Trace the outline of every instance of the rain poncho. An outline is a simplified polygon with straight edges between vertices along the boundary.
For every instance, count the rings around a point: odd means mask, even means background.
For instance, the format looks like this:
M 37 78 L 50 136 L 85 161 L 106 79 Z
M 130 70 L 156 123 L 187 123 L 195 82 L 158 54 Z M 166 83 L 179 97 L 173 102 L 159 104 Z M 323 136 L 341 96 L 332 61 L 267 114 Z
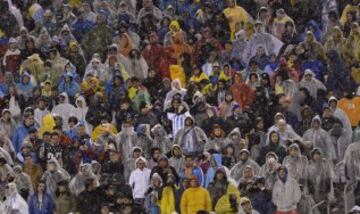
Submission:
M 174 139 L 174 143 L 180 145 L 183 150 L 186 154 L 187 153 L 199 152 L 203 150 L 204 146 L 208 141 L 208 139 L 205 133 L 200 127 L 196 126 L 195 125 L 195 120 L 190 116 L 188 116 L 184 121 L 189 118 L 192 119 L 193 123 L 192 126 L 181 128 L 177 133 Z
M 135 132 L 133 127 L 127 128 L 126 129 L 123 125 L 122 130 L 122 131 L 117 134 L 116 137 L 116 146 L 117 150 L 121 152 L 123 158 L 126 160 L 131 158 L 133 149 L 137 144 L 137 137 L 136 132 Z
M 79 122 L 84 124 L 86 129 L 87 133 L 91 133 L 92 131 L 92 127 L 86 120 L 86 115 L 88 111 L 89 107 L 87 105 L 85 98 L 82 96 L 78 96 L 76 99 L 75 103 L 76 107 L 72 113 L 72 115 L 73 115 L 78 118 Z
M 239 23 L 243 22 L 245 24 L 250 21 L 251 21 L 251 17 L 250 16 L 245 9 L 239 6 L 235 5 L 232 7 L 225 8 L 223 12 L 228 21 L 229 25 L 231 30 L 232 38 L 234 38 L 234 34 L 236 31 L 236 24 Z
M 22 166 L 17 165 L 17 166 L 14 167 L 14 171 L 15 181 L 17 188 L 18 192 L 22 193 L 23 191 L 28 193 L 28 195 L 32 195 L 34 191 L 31 180 L 29 176 L 30 175 L 28 175 L 22 171 Z
M 335 123 L 332 128 L 329 132 L 332 143 L 333 144 L 335 148 L 336 158 L 337 161 L 342 161 L 344 157 L 345 152 L 348 146 L 351 144 L 352 140 L 352 135 L 349 135 L 344 128 L 342 128 L 341 124 L 337 123 Z
M 100 185 L 99 184 L 94 173 L 92 172 L 92 168 L 91 164 L 85 163 L 86 164 L 81 164 L 79 167 L 79 171 L 75 177 L 73 178 L 69 184 L 69 188 L 73 195 L 78 196 L 84 189 L 85 191 L 85 181 L 90 178 L 95 179 L 98 185 Z
M 163 126 L 160 124 L 158 124 L 151 128 L 151 132 L 154 137 L 153 140 L 152 147 L 155 147 L 160 148 L 161 152 L 164 154 L 166 154 L 171 151 L 172 147 L 172 141 L 168 138 L 167 133 Z
M 333 111 L 333 116 L 339 119 L 341 122 L 344 128 L 348 135 L 352 136 L 352 129 L 350 121 L 348 117 L 344 111 L 338 107 L 335 108 L 337 109 L 332 109 Z M 331 100 L 338 102 L 337 98 L 335 97 L 330 97 L 329 100 L 329 104 Z
M 296 156 L 289 155 L 285 157 L 283 164 L 289 171 L 288 170 L 288 175 L 298 181 L 301 182 L 306 178 L 306 170 L 308 165 L 308 161 L 307 157 L 302 155 L 299 146 L 295 143 L 294 143 L 289 147 L 289 151 L 297 149 L 298 151 L 298 155 Z
M 60 103 L 53 108 L 51 113 L 55 115 L 61 116 L 63 120 L 63 130 L 67 130 L 69 129 L 68 124 L 68 120 L 71 115 L 71 113 L 75 111 L 75 107 L 71 104 L 69 104 L 68 96 L 66 92 L 64 92 L 59 95 L 65 97 L 63 103 Z
M 124 63 L 126 71 L 128 71 L 129 77 L 136 77 L 141 80 L 143 80 L 147 78 L 148 76 L 148 70 L 149 68 L 145 60 L 139 51 L 135 49 L 131 50 L 128 57 L 126 58 Z
M 359 141 L 351 144 L 347 149 L 344 156 L 344 161 L 345 163 L 347 176 L 350 181 L 359 181 L 360 179 L 360 141 Z
M 272 190 L 274 185 L 277 180 L 277 170 L 280 165 L 279 161 L 278 163 L 278 158 L 276 154 L 272 152 L 268 152 L 270 153 L 266 154 L 266 163 L 261 167 L 259 175 L 265 178 L 265 187 L 270 190 Z
M 175 143 L 172 147 L 171 153 L 172 157 L 170 158 L 169 159 L 169 165 L 175 168 L 176 172 L 178 172 L 178 174 L 183 167 L 184 167 L 185 163 L 185 158 L 183 154 L 180 146 L 176 144 Z M 174 155 L 174 150 L 177 147 L 180 151 L 182 153 L 177 156 Z
M 139 124 L 137 127 L 136 131 L 137 133 L 137 146 L 141 148 L 143 152 L 144 157 L 148 159 L 150 158 L 150 153 L 153 142 L 150 136 L 149 129 L 150 129 L 150 125 L 148 124 Z
M 47 170 L 43 175 L 41 179 L 46 181 L 47 192 L 53 197 L 57 187 L 57 183 L 61 181 L 69 181 L 70 177 L 70 176 L 66 170 L 60 167 L 60 166 L 56 158 L 50 158 L 52 159 L 48 160 L 48 164 L 52 163 L 53 164 L 55 165 L 54 171 Z
M 202 210 L 211 211 L 212 209 L 212 205 L 210 196 L 208 191 L 205 189 L 201 187 L 191 187 L 187 189 L 186 189 L 181 198 L 181 213 L 186 214 L 195 214 L 197 211 Z
M 306 131 L 303 136 L 303 141 L 308 141 L 312 143 L 314 149 L 315 148 L 319 148 L 327 159 L 330 160 L 334 160 L 336 156 L 335 151 L 334 145 L 333 145 L 329 134 L 325 130 L 321 128 L 321 124 L 321 120 L 319 116 L 317 116 L 312 119 L 311 128 Z M 314 121 L 318 121 L 320 125 L 319 129 L 315 129 L 313 126 Z
M 29 212 L 28 204 L 27 203 L 18 192 L 17 189 L 16 184 L 14 183 L 8 183 L 9 191 L 6 197 L 5 202 L 4 200 L 0 206 L 0 212 L 5 214 L 15 213 L 28 214 Z
M 246 166 L 248 166 L 248 165 L 252 167 L 254 174 L 255 175 L 259 175 L 260 170 L 260 166 L 253 160 L 249 158 L 246 160 L 241 160 L 235 165 L 231 168 L 230 172 L 230 176 L 237 182 L 239 182 L 241 177 L 243 176 L 243 172 Z M 244 152 L 248 154 L 248 158 L 250 156 L 250 152 L 246 149 L 243 149 L 240 153 L 240 155 Z
M 315 78 L 315 74 L 309 69 L 306 69 L 304 73 L 304 76 L 308 75 L 311 75 L 311 80 L 309 81 L 304 77 L 302 79 L 299 86 L 301 87 L 305 87 L 309 91 L 311 96 L 316 99 L 317 95 L 317 91 L 320 90 L 325 90 L 326 92 L 326 88 L 324 84 L 320 81 Z
M 315 152 L 321 153 L 320 149 L 315 148 L 311 153 L 313 160 L 310 161 L 307 170 L 307 181 L 310 192 L 314 197 L 315 202 L 320 202 L 321 200 L 325 200 L 327 199 L 327 195 L 330 191 L 331 179 L 332 175 L 332 171 L 330 163 L 327 159 L 322 158 L 319 160 L 315 160 L 314 157 Z
M 297 203 L 300 201 L 301 197 L 301 191 L 298 182 L 294 179 L 287 175 L 287 169 L 286 172 L 285 178 L 278 179 L 274 185 L 273 191 L 272 194 L 272 199 L 273 203 L 277 206 L 277 210 L 281 212 L 288 212 L 292 210 L 296 210 Z

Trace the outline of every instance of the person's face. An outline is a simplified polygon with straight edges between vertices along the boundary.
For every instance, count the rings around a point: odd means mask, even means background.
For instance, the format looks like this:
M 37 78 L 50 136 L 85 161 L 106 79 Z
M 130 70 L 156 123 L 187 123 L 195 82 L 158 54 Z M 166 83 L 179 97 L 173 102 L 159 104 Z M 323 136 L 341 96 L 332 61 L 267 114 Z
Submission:
M 244 161 L 248 160 L 249 156 L 246 152 L 242 152 L 240 155 L 240 159 L 243 161 Z
M 263 47 L 259 47 L 257 50 L 257 54 L 260 56 L 263 56 L 265 53 L 265 49 Z
M 4 120 L 8 121 L 11 117 L 11 114 L 9 112 L 5 112 L 3 115 Z
M 271 138 L 271 142 L 276 143 L 278 143 L 279 139 L 278 135 L 276 133 L 272 133 L 270 137 Z
M 160 160 L 159 162 L 159 166 L 163 168 L 166 167 L 168 166 L 166 165 L 168 165 L 166 160 Z
M 109 207 L 107 206 L 102 206 L 101 209 L 101 214 L 108 214 L 109 212 Z
M 174 155 L 176 156 L 180 156 L 181 154 L 181 149 L 177 147 L 176 146 L 173 150 Z
M 47 165 L 47 169 L 51 172 L 55 171 L 55 167 L 56 167 L 54 163 L 48 163 Z
M 307 81 L 311 81 L 312 79 L 312 75 L 311 74 L 307 74 L 306 76 L 305 74 L 305 80 Z
M 214 131 L 214 135 L 218 137 L 220 137 L 222 135 L 222 131 L 221 128 L 215 128 Z
M 186 167 L 193 167 L 194 165 L 194 160 L 191 158 L 186 158 L 185 163 Z
M 279 121 L 278 126 L 279 131 L 284 132 L 286 128 L 286 123 L 284 122 L 280 122 Z
M 63 96 L 59 96 L 59 103 L 64 103 L 65 99 L 65 97 Z
M 329 104 L 332 109 L 336 109 L 337 107 L 337 102 L 335 101 L 330 101 Z
M 130 206 L 126 206 L 123 210 L 123 212 L 121 213 L 126 214 L 131 214 L 132 212 L 132 207 Z
M 294 157 L 297 157 L 299 154 L 299 150 L 296 148 L 292 148 L 290 151 L 290 155 Z
M 244 173 L 244 177 L 247 178 L 251 178 L 253 174 L 251 169 L 249 168 L 245 168 Z
M 197 187 L 198 185 L 196 180 L 192 179 L 190 182 L 190 186 L 193 187 Z
M 152 7 L 152 0 L 143 0 L 143 7 L 148 8 Z
M 77 132 L 79 136 L 82 136 L 86 134 L 86 131 L 85 126 L 78 126 Z
M 64 192 L 66 191 L 66 187 L 64 186 L 58 186 L 59 192 L 63 193 Z
M 137 163 L 137 167 L 141 170 L 145 168 L 145 163 L 141 160 L 140 159 Z
M 225 100 L 228 102 L 232 101 L 233 97 L 232 94 L 228 94 L 225 96 Z
M 141 156 L 141 152 L 137 150 L 133 152 L 133 156 L 135 160 L 136 159 L 140 157 Z
M 216 174 L 216 180 L 220 181 L 224 179 L 224 177 L 225 177 L 223 173 L 220 172 Z
M 234 7 L 235 5 L 235 1 L 233 0 L 228 0 L 228 7 Z
M 252 82 L 257 82 L 257 76 L 255 75 L 251 75 L 250 80 Z
M 34 48 L 34 43 L 31 41 L 27 41 L 26 44 L 27 48 L 32 49 L 30 48 Z
M 45 184 L 41 183 L 38 185 L 37 191 L 38 189 L 38 192 L 42 192 L 42 194 L 45 190 Z
M 193 125 L 193 121 L 190 119 L 186 119 L 185 121 L 185 125 L 189 127 Z
M 286 173 L 284 169 L 280 169 L 282 170 L 279 170 L 279 175 L 280 177 L 284 177 L 286 174 Z
M 55 144 L 59 143 L 59 136 L 58 135 L 55 135 L 51 136 L 51 141 L 54 145 Z
M 320 123 L 316 120 L 315 122 L 314 120 L 313 127 L 315 129 L 319 129 L 320 127 Z
M 259 130 L 263 130 L 264 128 L 264 121 L 261 120 L 261 121 L 257 123 L 257 127 Z
M 30 126 L 34 124 L 34 117 L 32 115 L 28 116 L 25 120 L 25 125 Z
M 155 150 L 153 154 L 153 158 L 157 160 L 158 160 L 158 159 L 160 156 L 160 151 L 159 150 Z
M 319 153 L 315 153 L 313 157 L 314 160 L 317 161 L 321 160 L 321 155 Z
M 251 213 L 252 213 L 252 207 L 250 202 L 245 202 L 241 204 L 241 205 L 243 209 L 246 214 Z

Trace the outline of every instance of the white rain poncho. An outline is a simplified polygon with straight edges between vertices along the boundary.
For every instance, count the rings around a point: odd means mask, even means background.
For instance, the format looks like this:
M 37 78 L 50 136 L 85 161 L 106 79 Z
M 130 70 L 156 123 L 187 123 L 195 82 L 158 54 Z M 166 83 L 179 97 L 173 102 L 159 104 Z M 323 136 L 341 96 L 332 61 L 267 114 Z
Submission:
M 6 199 L 0 206 L 0 213 L 9 214 L 28 214 L 29 212 L 28 204 L 26 202 L 22 197 L 17 191 L 17 188 L 15 183 L 10 183 L 8 184 L 7 185 L 6 195 Z
M 315 148 L 319 148 L 324 155 L 324 157 L 330 160 L 334 160 L 336 157 L 334 145 L 333 145 L 329 134 L 325 130 L 321 128 L 321 124 L 321 120 L 319 116 L 315 116 L 312 120 L 311 124 L 311 128 L 306 131 L 303 136 L 303 142 L 308 141 L 312 143 L 314 149 Z M 320 125 L 319 129 L 315 129 L 313 126 L 314 121 L 318 121 Z
M 53 164 L 55 165 L 54 169 L 47 169 L 47 171 L 43 174 L 42 179 L 46 181 L 46 185 L 48 193 L 52 196 L 54 196 L 55 190 L 56 192 L 57 184 L 61 181 L 69 181 L 70 177 L 70 176 L 66 170 L 62 168 L 61 167 L 56 159 L 57 158 L 52 158 L 48 161 L 48 165 L 52 163 Z
M 320 81 L 315 78 L 315 75 L 311 69 L 306 69 L 304 73 L 304 75 L 301 81 L 300 82 L 300 87 L 304 87 L 305 88 L 309 91 L 311 96 L 316 99 L 317 97 L 317 92 L 318 90 L 322 90 L 326 91 L 326 88 L 324 84 Z M 304 77 L 308 75 L 311 75 L 311 80 L 306 80 L 306 77 Z
M 79 167 L 79 171 L 75 177 L 73 178 L 69 184 L 69 188 L 72 194 L 73 194 L 76 196 L 78 196 L 81 192 L 85 190 L 85 181 L 89 178 L 94 178 L 98 186 L 99 184 L 99 183 L 95 174 L 93 173 L 91 164 L 86 164 L 88 163 L 84 164 L 81 164 Z
M 64 92 L 59 95 L 60 96 L 66 97 L 65 98 L 63 103 L 60 103 L 53 108 L 51 113 L 54 115 L 61 116 L 63 120 L 63 130 L 65 130 L 65 131 L 69 129 L 68 122 L 69 117 L 72 116 L 72 112 L 76 111 L 75 110 L 75 107 L 71 104 L 69 104 L 68 96 L 66 92 Z
M 308 165 L 308 161 L 307 157 L 302 155 L 299 146 L 295 143 L 294 143 L 289 147 L 289 151 L 291 151 L 293 149 L 297 149 L 298 151 L 298 155 L 296 156 L 289 155 L 285 157 L 283 161 L 283 165 L 288 169 L 288 172 L 289 176 L 300 182 L 301 181 L 306 178 L 306 172 Z

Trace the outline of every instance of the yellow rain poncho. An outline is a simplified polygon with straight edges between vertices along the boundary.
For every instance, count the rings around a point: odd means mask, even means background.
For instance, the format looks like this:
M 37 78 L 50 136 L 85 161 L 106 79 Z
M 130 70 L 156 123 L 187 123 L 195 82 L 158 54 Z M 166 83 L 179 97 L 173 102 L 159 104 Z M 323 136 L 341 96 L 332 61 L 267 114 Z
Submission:
M 96 127 L 92 133 L 91 137 L 93 141 L 96 141 L 102 134 L 106 132 L 114 134 L 118 133 L 117 132 L 117 130 L 115 126 L 109 123 L 105 123 L 107 124 L 101 124 Z
M 44 126 L 40 127 L 39 132 L 39 137 L 42 138 L 43 134 L 46 132 L 53 132 L 54 128 L 56 125 L 53 115 L 49 113 L 50 114 L 45 115 L 42 120 L 43 121 L 43 125 Z
M 170 65 L 169 70 L 170 68 L 170 76 L 171 80 L 173 80 L 178 79 L 180 82 L 182 87 L 185 87 L 186 85 L 186 80 L 185 73 L 182 67 L 178 65 Z

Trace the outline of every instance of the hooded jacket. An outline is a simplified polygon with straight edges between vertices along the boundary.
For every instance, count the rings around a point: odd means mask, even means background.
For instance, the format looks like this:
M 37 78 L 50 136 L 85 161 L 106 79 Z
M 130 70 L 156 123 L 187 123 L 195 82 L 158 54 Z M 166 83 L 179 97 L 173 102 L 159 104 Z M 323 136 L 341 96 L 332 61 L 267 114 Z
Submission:
M 19 152 L 24 139 L 27 137 L 29 129 L 35 126 L 33 125 L 30 127 L 26 127 L 24 123 L 21 123 L 16 129 L 12 137 L 12 141 L 15 151 L 15 153 L 17 153 Z
M 150 183 L 150 173 L 151 173 L 150 169 L 149 169 L 145 167 L 142 171 L 138 168 L 133 171 L 130 176 L 129 181 L 129 185 L 132 187 L 133 191 L 133 198 L 136 199 L 141 199 L 145 198 L 145 193 Z M 140 157 L 135 161 L 135 165 L 137 165 L 137 162 L 140 160 L 144 162 L 146 164 L 147 161 L 146 161 L 144 157 Z
M 45 192 L 42 196 L 41 203 L 41 207 L 39 206 L 39 202 L 38 193 L 36 192 L 29 198 L 28 202 L 29 208 L 29 213 L 32 214 L 51 214 L 53 213 L 55 208 L 55 204 L 53 199 L 49 194 Z
M 351 136 L 352 134 L 352 129 L 350 121 L 348 117 L 344 111 L 338 106 L 337 105 L 336 109 L 333 109 L 333 116 L 339 119 L 341 122 L 346 132 Z M 331 101 L 336 101 L 338 104 L 338 99 L 335 97 L 333 96 L 329 98 L 329 104 L 330 102 Z
M 319 148 L 323 153 L 327 159 L 332 160 L 336 157 L 334 145 L 332 144 L 330 136 L 321 126 L 321 120 L 319 116 L 315 116 L 312 120 L 311 124 L 311 128 L 306 131 L 303 136 L 303 140 L 312 142 L 313 146 L 313 148 Z M 317 129 L 313 128 L 313 125 L 314 121 L 318 121 L 320 125 L 319 129 Z

